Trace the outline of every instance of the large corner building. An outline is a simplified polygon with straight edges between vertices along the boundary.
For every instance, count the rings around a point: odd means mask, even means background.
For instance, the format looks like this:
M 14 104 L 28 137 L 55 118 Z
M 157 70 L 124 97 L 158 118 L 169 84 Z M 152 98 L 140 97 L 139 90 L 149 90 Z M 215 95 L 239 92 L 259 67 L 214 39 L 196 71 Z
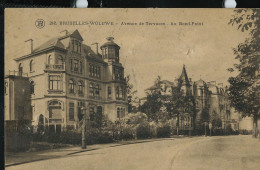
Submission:
M 22 75 L 27 72 L 29 78 L 31 94 L 31 101 L 33 125 L 44 125 L 50 128 L 49 130 L 57 132 L 61 131 L 66 127 L 77 128 L 83 117 L 83 109 L 85 107 L 91 121 L 94 121 L 97 115 L 103 115 L 113 121 L 125 116 L 127 114 L 126 83 L 124 76 L 124 68 L 120 62 L 119 52 L 120 48 L 114 41 L 113 37 L 107 38 L 107 42 L 100 47 L 101 53 L 98 52 L 98 45 L 95 52 L 87 45 L 83 44 L 83 38 L 77 29 L 71 33 L 66 31 L 65 35 L 56 37 L 51 39 L 35 49 L 32 49 L 31 54 L 26 55 L 15 59 L 17 63 L 18 74 Z

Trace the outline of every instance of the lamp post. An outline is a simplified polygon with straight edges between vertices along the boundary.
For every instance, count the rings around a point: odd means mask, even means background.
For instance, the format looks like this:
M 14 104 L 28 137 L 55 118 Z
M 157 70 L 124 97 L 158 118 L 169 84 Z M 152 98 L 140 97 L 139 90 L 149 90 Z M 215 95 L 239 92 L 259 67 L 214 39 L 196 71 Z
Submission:
M 210 133 L 210 137 L 211 135 L 212 127 L 212 123 L 210 121 L 209 125 Z
M 86 138 L 86 109 L 87 108 L 83 107 L 81 109 L 83 116 L 82 132 L 82 149 L 86 149 L 86 140 L 85 142 Z

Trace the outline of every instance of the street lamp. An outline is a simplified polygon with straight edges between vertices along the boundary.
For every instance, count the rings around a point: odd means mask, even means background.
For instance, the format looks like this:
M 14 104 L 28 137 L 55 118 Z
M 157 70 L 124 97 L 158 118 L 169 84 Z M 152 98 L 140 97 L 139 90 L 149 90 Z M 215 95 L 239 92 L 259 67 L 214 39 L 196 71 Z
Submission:
M 86 149 L 86 140 L 85 142 L 86 138 L 86 109 L 87 108 L 83 107 L 81 109 L 83 116 L 82 132 L 82 149 Z

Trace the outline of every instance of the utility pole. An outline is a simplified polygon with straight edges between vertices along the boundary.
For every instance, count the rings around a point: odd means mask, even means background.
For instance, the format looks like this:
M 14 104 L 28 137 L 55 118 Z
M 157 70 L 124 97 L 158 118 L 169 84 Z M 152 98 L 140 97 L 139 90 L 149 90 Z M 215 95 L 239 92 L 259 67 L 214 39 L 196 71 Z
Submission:
M 81 110 L 84 116 L 83 117 L 82 132 L 82 149 L 86 149 L 86 116 L 87 118 L 86 112 L 86 108 L 84 107 L 82 107 Z
M 27 42 L 30 41 L 31 43 L 31 55 L 33 52 L 33 39 L 29 39 L 23 42 Z

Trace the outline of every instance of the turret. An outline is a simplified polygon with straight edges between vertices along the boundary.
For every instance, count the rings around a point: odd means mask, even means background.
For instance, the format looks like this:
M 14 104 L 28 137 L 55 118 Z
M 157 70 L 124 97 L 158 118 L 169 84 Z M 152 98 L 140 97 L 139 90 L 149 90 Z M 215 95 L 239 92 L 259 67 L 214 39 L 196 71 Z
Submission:
M 107 40 L 107 42 L 100 47 L 102 53 L 102 57 L 105 62 L 114 62 L 119 63 L 119 51 L 120 47 L 115 43 L 114 42 L 114 38 L 112 37 L 108 37 Z

